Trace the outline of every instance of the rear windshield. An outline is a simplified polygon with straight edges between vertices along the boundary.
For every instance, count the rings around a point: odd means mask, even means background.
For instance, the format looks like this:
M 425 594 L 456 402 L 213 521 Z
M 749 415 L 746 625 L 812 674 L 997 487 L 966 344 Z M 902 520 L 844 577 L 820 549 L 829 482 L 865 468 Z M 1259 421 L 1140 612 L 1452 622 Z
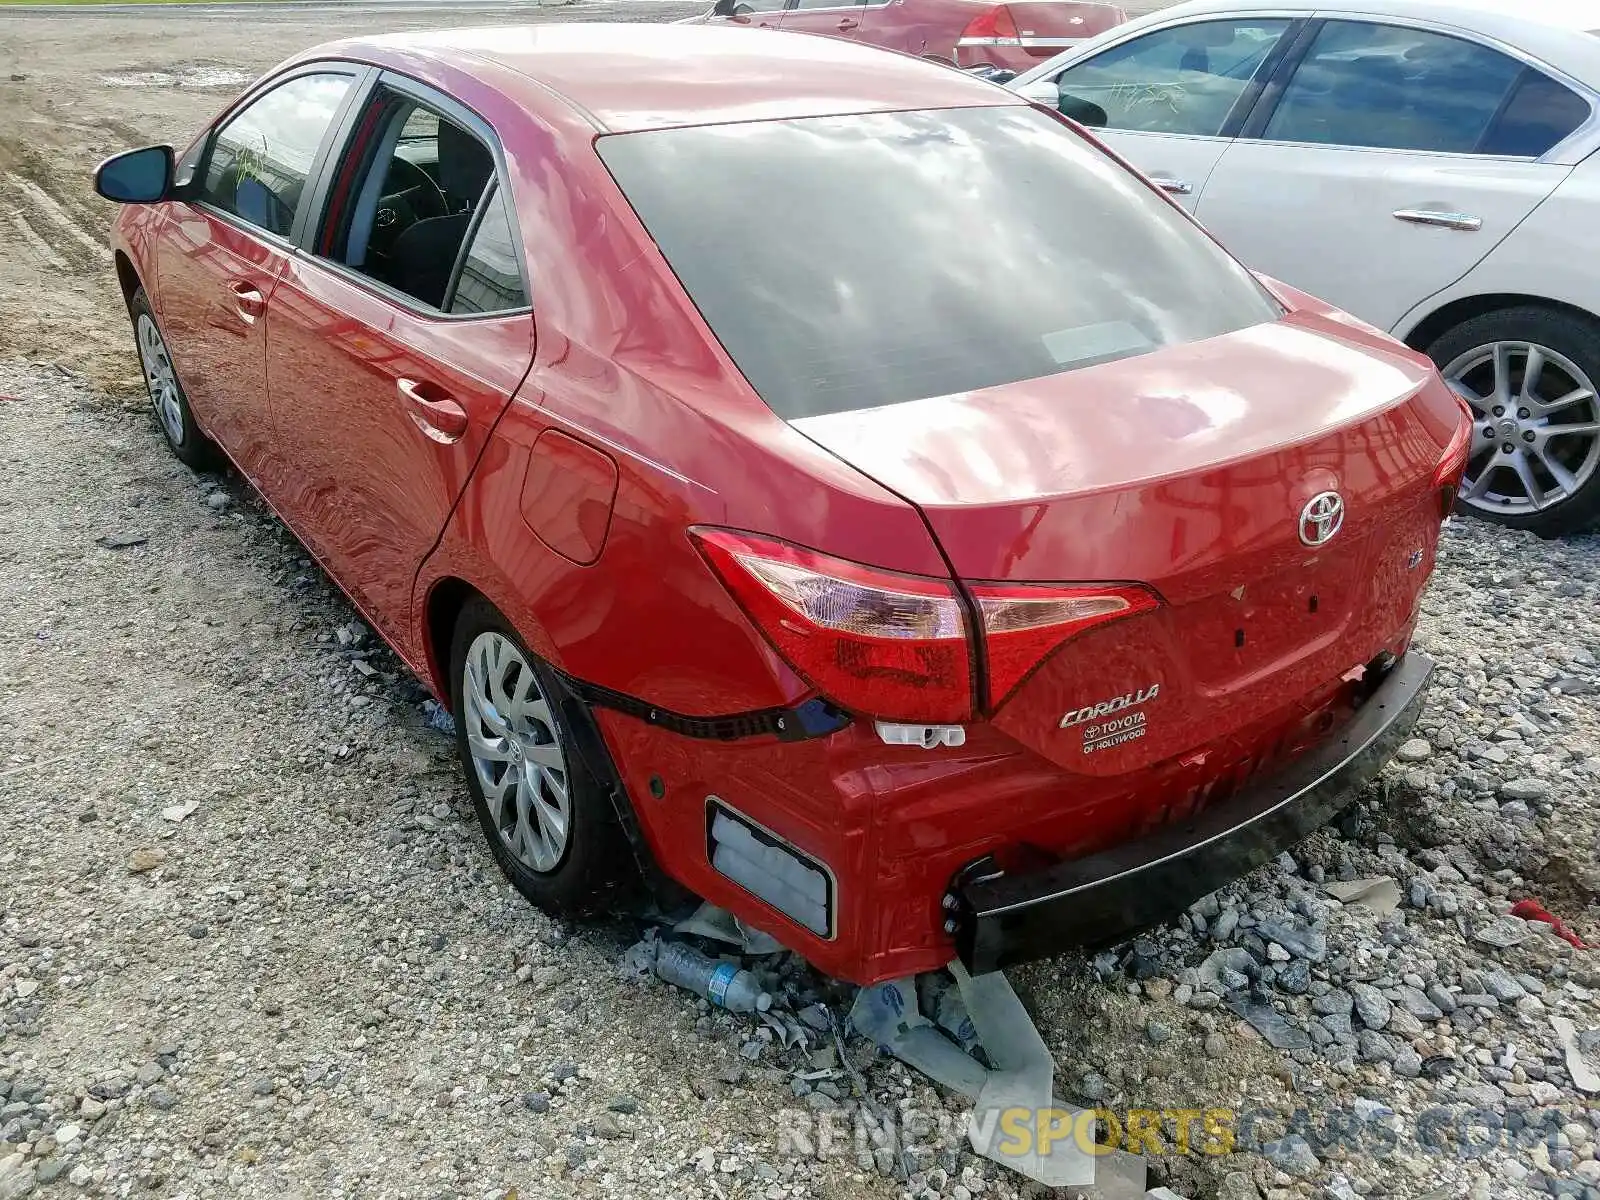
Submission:
M 785 419 L 879 406 L 1030 379 L 1210 337 L 1278 318 L 1280 310 L 1249 274 L 1155 193 L 1048 114 L 1024 105 L 720 125 L 605 136 L 597 143 L 601 156 L 716 336 L 765 402 Z

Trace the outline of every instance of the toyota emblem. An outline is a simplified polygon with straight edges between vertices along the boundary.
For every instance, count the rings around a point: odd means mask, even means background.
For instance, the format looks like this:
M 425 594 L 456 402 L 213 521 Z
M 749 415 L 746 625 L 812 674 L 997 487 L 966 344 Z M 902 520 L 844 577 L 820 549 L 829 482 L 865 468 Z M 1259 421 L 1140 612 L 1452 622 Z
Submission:
M 1324 545 L 1340 531 L 1345 513 L 1344 503 L 1338 492 L 1326 491 L 1313 496 L 1302 509 L 1299 518 L 1299 537 L 1303 544 L 1312 547 Z

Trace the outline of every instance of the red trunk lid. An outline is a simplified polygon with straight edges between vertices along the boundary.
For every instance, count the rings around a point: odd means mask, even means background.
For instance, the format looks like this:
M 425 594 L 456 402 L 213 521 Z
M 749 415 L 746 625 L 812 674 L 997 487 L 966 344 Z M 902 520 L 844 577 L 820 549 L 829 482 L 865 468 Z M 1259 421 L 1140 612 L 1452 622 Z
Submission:
M 1112 363 L 975 392 L 796 421 L 799 430 L 920 508 L 959 579 L 1049 583 L 1134 582 L 1154 587 L 1165 603 L 1151 613 L 1092 629 L 1055 650 L 994 713 L 995 724 L 1051 760 L 1078 773 L 1113 776 L 1215 744 L 1275 713 L 1327 697 L 1334 683 L 1406 633 L 1433 559 L 1441 514 L 1433 477 L 1456 418 L 1454 402 L 1427 366 L 1403 351 L 1351 344 L 1347 330 L 1324 318 L 1296 314 L 1283 321 Z M 1336 493 L 1343 504 L 1343 526 L 1321 546 L 1302 541 L 1302 511 L 1321 493 Z

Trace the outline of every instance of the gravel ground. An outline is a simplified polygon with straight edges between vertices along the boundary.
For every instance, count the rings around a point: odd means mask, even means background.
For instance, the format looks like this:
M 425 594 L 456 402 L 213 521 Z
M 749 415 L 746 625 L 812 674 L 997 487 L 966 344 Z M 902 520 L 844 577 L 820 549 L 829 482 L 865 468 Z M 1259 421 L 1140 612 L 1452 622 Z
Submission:
M 117 405 L 55 368 L 17 364 L 1 371 L 0 484 L 0 774 L 0 1199 L 39 1195 L 501 1197 L 511 1194 L 730 1196 L 1010 1196 L 1034 1190 L 953 1146 L 821 1160 L 784 1154 L 776 1123 L 784 1109 L 961 1110 L 857 1039 L 849 1047 L 861 1084 L 797 1081 L 817 1060 L 761 1041 L 758 1027 L 660 984 L 638 985 L 617 966 L 636 926 L 558 927 L 509 891 L 486 854 L 444 736 L 425 726 L 421 689 L 358 626 L 348 605 L 239 480 L 192 476 L 170 459 L 142 405 Z M 1600 541 L 1552 544 L 1458 520 L 1431 592 L 1421 642 L 1442 665 L 1420 736 L 1351 818 L 1157 934 L 1101 958 L 1040 963 L 1014 975 L 1059 1063 L 1063 1095 L 1113 1109 L 1234 1109 L 1237 1153 L 1153 1159 L 1156 1176 L 1186 1195 L 1301 1197 L 1600 1195 L 1599 1113 L 1587 1110 L 1550 1019 L 1568 1016 L 1592 1066 L 1600 1066 L 1600 967 L 1542 925 L 1503 917 L 1512 900 L 1536 894 L 1586 938 L 1600 941 L 1596 878 Z M 1340 879 L 1393 879 L 1400 906 L 1385 916 L 1328 894 Z
M 618 967 L 636 924 L 556 926 L 500 881 L 472 818 L 447 739 L 425 723 L 422 692 L 240 480 L 192 476 L 169 458 L 134 384 L 131 342 L 101 245 L 107 212 L 82 183 L 96 157 L 140 140 L 187 136 L 245 76 L 345 27 L 438 21 L 365 14 L 349 22 L 11 18 L 0 27 L 0 477 L 0 819 L 0 1200 L 31 1196 L 508 1197 L 533 1196 L 1014 1198 L 1037 1190 L 906 1121 L 900 1147 L 846 1141 L 841 1154 L 798 1155 L 782 1134 L 805 1118 L 956 1118 L 965 1107 L 853 1039 L 840 1065 L 826 1044 L 784 1051 L 755 1026 Z M 1131 1108 L 1163 1112 L 1152 1179 L 1206 1200 L 1599 1196 L 1600 1087 L 1600 957 L 1506 911 L 1535 895 L 1586 941 L 1600 944 L 1600 537 L 1554 544 L 1461 520 L 1450 528 L 1418 641 L 1441 665 L 1418 737 L 1346 820 L 1163 930 L 1104 956 L 1032 965 L 1012 976 L 1057 1057 L 1062 1097 L 1109 1108 L 1124 1133 Z M 849 997 L 789 963 L 764 963 L 789 1006 Z M 1180 1154 L 1175 1110 L 1202 1111 Z M 1572 1021 L 1574 1051 L 1560 1045 L 1555 1018 Z M 630 8 L 672 16 L 692 5 Z

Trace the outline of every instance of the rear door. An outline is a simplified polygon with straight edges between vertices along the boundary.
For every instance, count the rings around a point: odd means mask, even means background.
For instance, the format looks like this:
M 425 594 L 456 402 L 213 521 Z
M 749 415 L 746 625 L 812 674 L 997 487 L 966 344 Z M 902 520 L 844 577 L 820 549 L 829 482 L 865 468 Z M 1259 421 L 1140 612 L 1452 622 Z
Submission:
M 496 421 L 522 381 L 531 361 L 534 333 L 519 230 L 493 130 L 460 105 L 411 81 L 385 73 L 351 118 L 349 143 L 326 175 L 326 217 L 283 271 L 267 323 L 268 377 L 277 438 L 290 450 L 295 470 L 286 489 L 291 522 L 394 644 L 406 647 L 412 583 L 423 558 L 432 549 Z
M 1203 189 L 1196 212 L 1205 224 L 1244 262 L 1388 330 L 1416 304 L 1462 277 L 1556 188 L 1572 167 L 1540 159 L 1589 118 L 1590 104 L 1567 86 L 1498 49 L 1430 29 L 1380 22 L 1328 21 L 1307 32 L 1302 53 L 1286 64 L 1240 137 L 1228 146 Z
M 1199 195 L 1282 53 L 1296 22 L 1286 17 L 1231 17 L 1182 22 L 1139 34 L 1069 66 L 1055 77 L 1056 100 L 1062 112 L 1096 128 L 1096 135 L 1192 211 Z
M 362 69 L 346 64 L 327 64 L 302 70 L 248 100 L 220 125 L 196 161 L 198 192 L 191 202 L 172 205 L 156 252 L 160 315 L 172 355 L 190 400 L 207 429 L 245 472 L 262 484 L 271 452 L 271 424 L 266 401 L 264 317 L 306 212 L 305 191 Z
M 714 25 L 728 25 L 753 28 L 778 28 L 786 0 L 738 0 L 734 13 L 726 17 L 712 12 L 699 19 L 704 23 Z
M 781 28 L 787 31 L 808 32 L 853 40 L 857 39 L 876 40 L 867 35 L 872 13 L 882 20 L 885 6 L 860 3 L 841 4 L 836 0 L 795 0 L 794 5 L 781 13 Z

